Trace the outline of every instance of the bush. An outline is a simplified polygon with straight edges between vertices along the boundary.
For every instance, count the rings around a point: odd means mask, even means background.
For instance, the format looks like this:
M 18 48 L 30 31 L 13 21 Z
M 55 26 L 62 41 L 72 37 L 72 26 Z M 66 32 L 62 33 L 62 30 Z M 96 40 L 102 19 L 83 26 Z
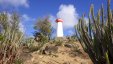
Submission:
M 9 22 L 8 15 L 7 13 L 2 13 L 1 11 L 0 16 L 0 29 L 2 29 L 0 35 L 1 33 L 0 38 L 0 64 L 13 64 L 16 58 L 17 59 L 18 58 L 18 54 L 19 54 L 18 50 L 20 49 L 20 44 L 22 41 L 23 35 L 21 31 L 19 29 L 19 18 L 17 14 L 15 13 L 11 14 L 11 18 L 9 19 L 11 19 Z
M 14 64 L 23 64 L 23 60 L 19 59 L 16 59 L 14 62 Z
M 37 46 L 32 46 L 32 45 L 28 47 L 29 51 L 29 52 L 33 52 L 39 50 L 39 47 Z
M 52 42 L 58 46 L 61 46 L 64 42 L 63 43 L 63 38 L 57 38 Z

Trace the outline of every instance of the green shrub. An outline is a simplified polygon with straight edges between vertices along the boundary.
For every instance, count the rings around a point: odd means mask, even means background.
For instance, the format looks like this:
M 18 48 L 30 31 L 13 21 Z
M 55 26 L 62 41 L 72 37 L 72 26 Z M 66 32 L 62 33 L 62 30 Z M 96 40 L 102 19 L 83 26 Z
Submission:
M 58 38 L 52 42 L 58 46 L 60 46 L 65 42 L 63 42 L 62 38 Z
M 28 47 L 29 51 L 29 52 L 33 52 L 39 50 L 39 47 L 37 46 L 32 46 L 32 45 Z
M 19 59 L 16 59 L 14 62 L 14 64 L 23 64 L 23 60 Z

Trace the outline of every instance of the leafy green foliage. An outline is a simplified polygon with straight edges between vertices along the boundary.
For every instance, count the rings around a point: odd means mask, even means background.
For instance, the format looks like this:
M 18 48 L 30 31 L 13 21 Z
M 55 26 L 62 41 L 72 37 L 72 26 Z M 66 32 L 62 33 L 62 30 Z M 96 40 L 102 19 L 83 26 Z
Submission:
M 43 47 L 43 46 L 46 42 L 47 44 L 50 39 L 53 31 L 53 30 L 51 26 L 51 24 L 49 20 L 49 17 L 47 17 L 45 18 L 39 19 L 35 25 L 34 28 L 36 30 L 34 34 L 35 40 L 36 41 L 38 42 L 38 49 L 42 49 L 40 48 Z
M 23 64 L 23 61 L 20 59 L 16 59 L 14 62 L 14 64 Z
M 1 33 L 0 37 L 0 41 L 2 41 L 4 37 L 3 37 Z
M 36 37 L 39 35 L 37 34 L 42 34 L 44 36 L 49 38 L 50 39 L 52 33 L 52 29 L 51 24 L 48 17 L 40 19 L 39 19 L 35 25 L 34 28 L 36 31 L 34 35 Z

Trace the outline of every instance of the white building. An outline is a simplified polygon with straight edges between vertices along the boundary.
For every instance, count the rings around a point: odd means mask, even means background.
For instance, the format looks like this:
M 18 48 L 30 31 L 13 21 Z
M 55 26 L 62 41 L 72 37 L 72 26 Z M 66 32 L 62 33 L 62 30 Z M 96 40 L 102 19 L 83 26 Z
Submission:
M 57 25 L 57 37 L 63 37 L 63 24 L 62 26 L 63 20 L 61 19 L 56 19 Z

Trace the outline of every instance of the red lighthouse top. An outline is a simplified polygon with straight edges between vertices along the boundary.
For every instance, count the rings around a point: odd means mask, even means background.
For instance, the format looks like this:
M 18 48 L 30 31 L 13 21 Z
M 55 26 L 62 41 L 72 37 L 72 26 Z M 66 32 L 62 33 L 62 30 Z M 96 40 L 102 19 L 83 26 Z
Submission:
M 56 22 L 63 22 L 63 20 L 59 18 L 60 19 L 56 19 Z

